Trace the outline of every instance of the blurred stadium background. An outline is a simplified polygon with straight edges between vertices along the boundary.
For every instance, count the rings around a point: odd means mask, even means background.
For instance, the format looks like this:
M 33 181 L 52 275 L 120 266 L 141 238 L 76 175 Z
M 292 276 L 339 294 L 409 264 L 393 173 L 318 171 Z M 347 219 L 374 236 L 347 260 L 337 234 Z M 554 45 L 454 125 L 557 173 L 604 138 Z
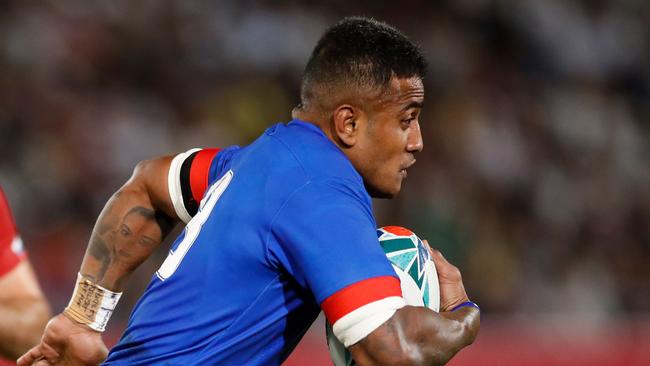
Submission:
M 649 365 L 650 352 L 650 3 L 646 0 L 604 0 L 292 1 L 226 1 L 2 0 L 0 6 L 0 181 L 12 204 L 31 259 L 55 312 L 66 306 L 93 223 L 108 197 L 128 178 L 134 165 L 143 159 L 196 146 L 222 146 L 247 143 L 273 122 L 290 120 L 290 110 L 297 101 L 301 71 L 314 44 L 324 28 L 346 15 L 370 15 L 392 23 L 422 45 L 430 63 L 422 128 L 426 145 L 399 198 L 375 204 L 379 223 L 410 226 L 461 268 L 470 297 L 483 307 L 483 325 L 477 343 L 457 356 L 449 365 Z M 136 273 L 106 333 L 107 343 L 114 344 L 125 325 L 131 308 L 167 251 L 167 246 Z M 286 365 L 329 365 L 320 318 Z

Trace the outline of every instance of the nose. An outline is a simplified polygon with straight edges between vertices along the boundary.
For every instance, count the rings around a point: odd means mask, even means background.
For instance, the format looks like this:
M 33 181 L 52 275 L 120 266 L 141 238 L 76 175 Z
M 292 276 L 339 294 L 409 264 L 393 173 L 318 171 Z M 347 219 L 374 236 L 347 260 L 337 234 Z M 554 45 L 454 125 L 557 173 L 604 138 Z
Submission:
M 415 122 L 417 123 L 412 124 L 409 129 L 409 133 L 407 143 L 407 151 L 412 153 L 421 152 L 423 149 L 423 141 L 419 124 L 419 122 Z

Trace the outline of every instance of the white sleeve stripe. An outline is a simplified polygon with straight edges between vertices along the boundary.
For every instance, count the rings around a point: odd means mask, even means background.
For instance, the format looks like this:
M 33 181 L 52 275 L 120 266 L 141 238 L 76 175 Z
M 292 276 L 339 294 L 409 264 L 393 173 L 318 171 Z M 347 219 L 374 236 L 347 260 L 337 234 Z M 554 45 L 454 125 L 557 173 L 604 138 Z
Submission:
M 195 152 L 202 149 L 194 148 L 178 155 L 174 157 L 170 165 L 168 177 L 168 188 L 171 200 L 176 213 L 183 222 L 187 223 L 192 219 L 185 206 L 182 193 L 180 171 L 185 159 Z
M 344 345 L 347 348 L 355 344 L 364 338 L 384 323 L 394 315 L 396 311 L 406 305 L 403 298 L 398 296 L 393 296 L 378 300 L 360 307 L 342 317 L 332 325 L 333 332 L 336 336 Z

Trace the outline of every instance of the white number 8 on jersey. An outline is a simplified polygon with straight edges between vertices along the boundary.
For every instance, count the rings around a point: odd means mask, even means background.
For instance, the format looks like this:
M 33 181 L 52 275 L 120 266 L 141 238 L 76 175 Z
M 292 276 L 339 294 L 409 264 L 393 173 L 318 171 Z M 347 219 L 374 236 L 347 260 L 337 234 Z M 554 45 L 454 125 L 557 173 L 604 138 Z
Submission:
M 190 220 L 185 229 L 185 235 L 183 239 L 175 250 L 170 250 L 169 254 L 156 273 L 157 277 L 164 281 L 169 278 L 176 270 L 186 254 L 193 244 L 200 232 L 203 225 L 209 216 L 215 205 L 232 180 L 234 173 L 230 169 L 224 176 L 212 184 L 200 204 L 198 213 Z

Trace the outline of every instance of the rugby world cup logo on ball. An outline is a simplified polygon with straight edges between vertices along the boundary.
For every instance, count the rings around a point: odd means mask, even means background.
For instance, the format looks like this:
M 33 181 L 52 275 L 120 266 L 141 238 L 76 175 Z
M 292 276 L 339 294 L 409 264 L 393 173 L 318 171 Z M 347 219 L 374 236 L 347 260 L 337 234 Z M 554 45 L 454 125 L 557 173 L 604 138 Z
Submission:
M 440 295 L 437 271 L 426 246 L 418 236 L 410 230 L 399 226 L 387 226 L 377 229 L 379 242 L 400 280 L 402 295 L 407 305 L 416 306 L 424 306 L 438 313 L 440 304 Z M 333 333 L 331 325 L 327 323 L 326 328 L 326 335 L 331 358 L 335 366 L 354 366 L 355 364 L 350 354 Z

